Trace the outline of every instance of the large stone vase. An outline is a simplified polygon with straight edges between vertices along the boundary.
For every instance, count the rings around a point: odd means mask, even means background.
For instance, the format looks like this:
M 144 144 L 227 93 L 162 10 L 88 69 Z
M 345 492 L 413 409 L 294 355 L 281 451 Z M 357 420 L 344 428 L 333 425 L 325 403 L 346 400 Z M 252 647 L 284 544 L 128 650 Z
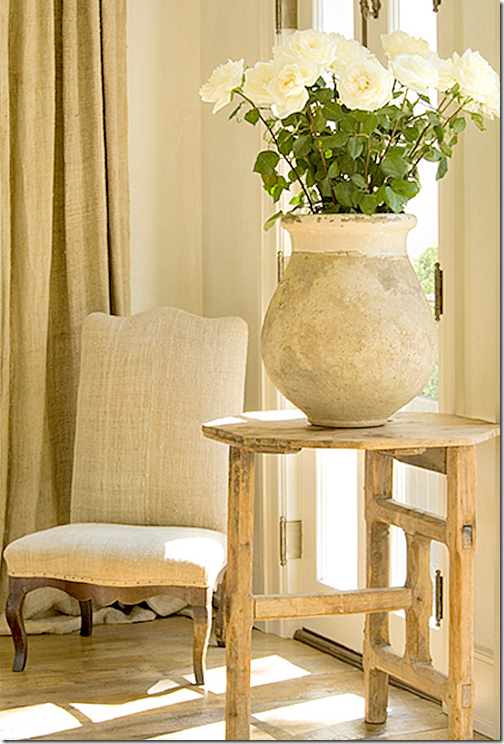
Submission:
M 434 367 L 437 353 L 437 334 L 432 312 L 406 251 L 407 234 L 417 223 L 413 215 L 380 214 L 371 216 L 359 215 L 312 215 L 283 217 L 282 224 L 292 237 L 292 256 L 270 303 L 264 320 L 261 339 L 262 357 L 269 377 L 281 393 L 306 414 L 312 424 L 329 427 L 362 427 L 379 426 L 423 389 Z

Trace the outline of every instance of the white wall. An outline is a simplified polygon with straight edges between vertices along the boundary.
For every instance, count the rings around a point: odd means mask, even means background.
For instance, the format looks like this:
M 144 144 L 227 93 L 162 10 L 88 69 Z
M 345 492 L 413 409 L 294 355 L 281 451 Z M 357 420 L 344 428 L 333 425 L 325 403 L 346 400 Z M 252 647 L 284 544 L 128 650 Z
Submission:
M 255 128 L 244 122 L 228 121 L 228 117 L 234 107 L 230 106 L 213 115 L 209 103 L 202 106 L 203 242 L 203 307 L 205 315 L 239 314 L 248 322 L 250 335 L 247 389 L 247 409 L 260 408 L 261 369 L 259 349 L 259 334 L 262 317 L 261 290 L 263 231 L 261 188 L 259 176 L 251 171 L 258 152 L 264 145 L 259 127 Z M 202 81 L 206 81 L 214 68 L 230 59 L 237 60 L 242 58 L 252 67 L 261 56 L 263 2 L 222 0 L 202 3 L 202 58 L 201 73 Z
M 128 85 L 129 107 L 129 162 L 130 166 L 132 313 L 161 305 L 171 305 L 196 313 L 202 313 L 201 176 L 201 105 L 198 93 L 200 82 L 200 0 L 128 0 Z
M 197 92 L 218 64 L 243 57 L 252 66 L 261 55 L 263 6 L 271 7 L 269 52 L 273 43 L 273 2 L 176 0 L 128 0 L 128 68 L 131 216 L 132 313 L 160 305 L 171 305 L 206 316 L 239 315 L 248 322 L 250 336 L 246 399 L 247 409 L 260 408 L 261 371 L 259 337 L 262 315 L 261 284 L 264 216 L 259 175 L 252 173 L 253 162 L 262 144 L 260 129 L 228 120 L 231 106 L 213 115 L 211 105 L 202 103 Z

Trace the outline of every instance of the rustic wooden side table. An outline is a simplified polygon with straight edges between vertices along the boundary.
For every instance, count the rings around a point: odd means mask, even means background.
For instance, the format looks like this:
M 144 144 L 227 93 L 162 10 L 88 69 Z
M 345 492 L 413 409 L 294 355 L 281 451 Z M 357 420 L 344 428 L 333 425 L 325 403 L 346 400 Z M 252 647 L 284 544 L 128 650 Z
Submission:
M 421 413 L 399 413 L 381 427 L 361 429 L 330 429 L 310 425 L 301 413 L 267 411 L 233 416 L 203 425 L 204 435 L 230 445 L 229 468 L 228 556 L 225 601 L 227 688 L 226 695 L 226 740 L 249 740 L 250 730 L 250 660 L 252 623 L 257 620 L 365 612 L 364 670 L 367 723 L 382 723 L 386 721 L 389 674 L 445 701 L 448 710 L 450 739 L 473 739 L 472 715 L 474 703 L 473 666 L 473 593 L 475 538 L 476 444 L 499 435 L 498 425 L 452 415 Z M 328 594 L 252 596 L 253 509 L 254 493 L 253 475 L 255 453 L 292 454 L 304 448 L 343 448 L 365 450 L 365 515 L 367 527 L 367 588 Z M 432 613 L 432 585 L 429 568 L 431 540 L 445 543 L 449 552 L 450 578 L 449 603 L 449 670 L 446 676 L 433 667 L 429 650 L 429 619 Z M 447 475 L 447 519 L 403 505 L 392 498 L 393 464 L 395 460 Z M 407 579 L 404 587 L 389 587 L 389 524 L 403 528 L 407 542 Z M 389 645 L 388 612 L 401 609 L 406 612 L 406 641 L 404 657 L 397 655 Z

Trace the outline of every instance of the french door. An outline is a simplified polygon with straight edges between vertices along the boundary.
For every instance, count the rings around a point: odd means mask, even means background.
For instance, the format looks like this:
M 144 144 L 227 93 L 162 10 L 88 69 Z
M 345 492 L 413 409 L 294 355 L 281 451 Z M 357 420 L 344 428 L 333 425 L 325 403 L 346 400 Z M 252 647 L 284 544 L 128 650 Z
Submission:
M 329 589 L 350 589 L 365 586 L 365 532 L 363 516 L 363 482 L 364 454 L 352 451 L 305 451 L 287 466 L 290 471 L 290 484 L 296 486 L 287 506 L 289 512 L 302 522 L 303 536 L 303 553 L 301 559 L 287 562 L 287 586 L 300 592 L 323 592 Z M 409 210 L 417 216 L 419 222 L 407 246 L 413 263 L 428 257 L 432 263 L 437 251 L 437 188 L 434 172 L 429 162 L 421 175 L 423 188 L 419 197 L 410 203 Z M 415 35 L 422 24 L 422 35 L 430 41 L 431 48 L 436 49 L 436 17 L 426 3 L 424 13 L 419 13 L 419 4 L 415 4 L 414 18 L 409 0 L 397 0 L 394 4 L 381 10 L 379 18 L 368 22 L 368 44 L 371 50 L 381 55 L 380 35 L 399 27 Z M 444 495 L 442 477 L 410 466 L 395 464 L 395 499 L 435 513 L 443 513 Z M 313 24 L 326 31 L 341 33 L 348 38 L 360 36 L 360 15 L 352 0 L 321 0 L 314 5 Z M 357 651 L 362 651 L 364 615 L 305 619 L 302 626 Z M 404 585 L 406 570 L 405 534 L 397 528 L 391 528 L 392 570 L 390 580 L 393 585 Z M 432 617 L 431 644 L 435 665 L 442 670 L 446 669 L 447 658 L 446 623 L 437 624 Z M 410 404 L 409 409 L 437 411 L 437 381 L 433 378 L 424 394 Z M 391 616 L 391 642 L 399 653 L 404 647 L 404 613 L 397 612 Z M 444 546 L 433 544 L 431 567 L 434 586 L 436 577 L 447 575 Z
M 438 190 L 428 164 L 421 174 L 422 190 L 407 209 L 419 218 L 419 224 L 409 235 L 407 248 L 413 261 L 433 262 L 439 233 L 440 259 L 444 272 L 445 313 L 439 325 L 439 394 L 442 411 L 498 422 L 500 379 L 499 344 L 499 122 L 486 122 L 487 132 L 477 132 L 470 122 Z M 365 586 L 363 498 L 363 461 L 357 452 L 302 452 L 292 458 L 265 456 L 260 537 L 263 560 L 259 590 L 268 593 L 326 592 L 329 588 L 345 589 Z M 478 465 L 475 640 L 476 730 L 499 740 L 500 660 L 499 570 L 500 532 L 499 446 L 494 442 L 478 446 Z M 396 28 L 429 40 L 431 48 L 436 49 L 436 21 L 440 56 L 447 57 L 466 48 L 478 49 L 498 70 L 500 49 L 498 4 L 494 0 L 443 2 L 435 15 L 432 0 L 382 0 L 379 18 L 370 20 L 367 27 L 368 46 L 384 61 L 379 36 Z M 361 39 L 360 0 L 297 0 L 299 28 L 316 27 Z M 443 477 L 396 463 L 395 498 L 444 517 L 445 498 Z M 354 616 L 271 622 L 266 629 L 289 636 L 301 626 L 358 651 L 362 648 L 363 616 Z M 279 518 L 302 525 L 302 558 L 291 556 L 279 566 Z M 440 629 L 432 617 L 431 646 L 435 665 L 442 670 L 446 668 L 447 605 L 445 601 Z M 404 534 L 392 529 L 392 585 L 402 585 L 405 575 Z M 449 574 L 444 546 L 433 543 L 431 569 L 433 581 L 439 570 L 444 580 L 444 595 L 448 597 Z M 410 404 L 425 410 L 437 410 L 437 379 L 433 378 L 426 392 Z M 391 617 L 392 643 L 400 653 L 404 642 L 404 620 L 399 612 Z M 263 408 L 290 407 L 265 379 Z M 272 291 L 273 279 L 268 273 L 263 289 L 265 308 Z M 264 255 L 274 255 L 273 230 L 268 233 Z

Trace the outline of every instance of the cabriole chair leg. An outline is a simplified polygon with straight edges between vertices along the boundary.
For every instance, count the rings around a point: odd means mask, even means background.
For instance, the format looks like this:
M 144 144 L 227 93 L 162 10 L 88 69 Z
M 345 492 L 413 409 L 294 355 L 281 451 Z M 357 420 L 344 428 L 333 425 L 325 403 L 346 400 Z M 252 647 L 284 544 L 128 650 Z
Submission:
M 92 608 L 92 600 L 79 600 L 80 609 L 81 613 L 81 621 L 80 636 L 91 636 L 93 627 Z
M 214 629 L 216 640 L 218 647 L 225 647 L 225 626 L 224 624 L 226 588 L 225 583 L 225 573 L 219 588 L 218 595 L 219 602 L 218 605 L 215 620 Z
M 194 634 L 193 653 L 194 672 L 197 685 L 204 685 L 204 677 L 206 662 L 206 656 L 212 623 L 212 603 L 205 605 L 192 605 L 194 620 L 194 625 L 193 630 Z
M 15 655 L 12 670 L 15 672 L 22 671 L 25 667 L 27 655 L 27 638 L 22 615 L 22 609 L 26 593 L 13 593 L 11 592 L 8 597 L 6 605 L 6 617 L 10 628 L 15 649 Z

